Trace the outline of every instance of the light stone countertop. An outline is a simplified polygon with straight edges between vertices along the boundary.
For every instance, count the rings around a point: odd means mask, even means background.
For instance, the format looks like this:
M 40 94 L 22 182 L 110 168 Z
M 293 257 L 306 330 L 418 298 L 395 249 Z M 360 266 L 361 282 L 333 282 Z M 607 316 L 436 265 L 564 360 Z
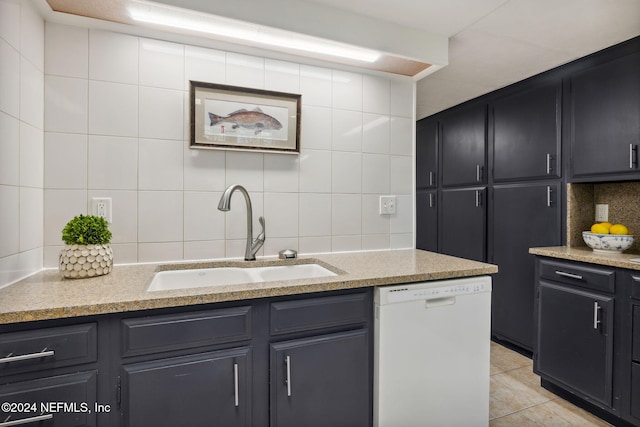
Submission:
M 122 312 L 258 298 L 365 287 L 485 275 L 497 273 L 498 266 L 419 250 L 404 250 L 327 254 L 300 257 L 296 260 L 281 260 L 265 257 L 252 262 L 236 261 L 126 265 L 116 265 L 110 274 L 94 278 L 78 279 L 62 279 L 57 270 L 44 270 L 16 283 L 0 289 L 0 324 Z M 257 267 L 267 265 L 279 265 L 309 263 L 311 259 L 337 272 L 337 276 L 309 279 L 205 287 L 166 291 L 146 292 L 147 288 L 155 272 L 172 268 L 198 268 L 230 266 Z
M 635 262 L 629 260 L 632 259 L 640 259 L 640 254 L 636 253 L 605 253 L 595 252 L 591 249 L 587 247 L 579 247 L 558 246 L 554 247 L 542 247 L 530 248 L 529 253 L 536 255 L 582 262 L 634 270 L 640 270 L 640 262 Z

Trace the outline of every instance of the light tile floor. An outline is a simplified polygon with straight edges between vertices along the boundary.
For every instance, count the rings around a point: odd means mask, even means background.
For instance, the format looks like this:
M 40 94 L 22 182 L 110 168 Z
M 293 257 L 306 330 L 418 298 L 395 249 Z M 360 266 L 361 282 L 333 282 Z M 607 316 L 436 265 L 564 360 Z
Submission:
M 490 392 L 490 427 L 532 427 L 541 426 L 545 427 L 566 426 L 586 427 L 611 425 L 597 417 L 579 408 L 541 387 L 539 377 L 532 372 L 532 360 L 518 353 L 491 341 Z

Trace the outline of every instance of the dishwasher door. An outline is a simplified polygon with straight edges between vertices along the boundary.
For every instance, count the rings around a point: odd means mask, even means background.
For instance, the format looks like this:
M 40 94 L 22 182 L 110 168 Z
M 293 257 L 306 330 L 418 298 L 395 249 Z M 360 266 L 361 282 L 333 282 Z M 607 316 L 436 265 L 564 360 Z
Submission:
M 457 427 L 489 426 L 489 381 L 491 278 L 487 276 L 470 278 L 381 287 L 375 291 L 374 394 L 374 425 L 380 427 L 412 426 Z

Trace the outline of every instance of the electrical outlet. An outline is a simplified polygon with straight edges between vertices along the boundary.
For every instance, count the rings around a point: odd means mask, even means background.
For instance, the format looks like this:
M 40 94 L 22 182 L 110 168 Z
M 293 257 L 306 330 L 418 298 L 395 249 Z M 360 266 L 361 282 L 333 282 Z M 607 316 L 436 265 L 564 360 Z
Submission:
M 608 204 L 596 204 L 595 207 L 595 221 L 598 222 L 607 222 L 608 220 Z
M 396 213 L 396 196 L 380 196 L 380 215 L 391 215 Z
M 92 214 L 104 218 L 108 223 L 112 223 L 112 199 L 105 197 L 93 197 L 92 200 Z

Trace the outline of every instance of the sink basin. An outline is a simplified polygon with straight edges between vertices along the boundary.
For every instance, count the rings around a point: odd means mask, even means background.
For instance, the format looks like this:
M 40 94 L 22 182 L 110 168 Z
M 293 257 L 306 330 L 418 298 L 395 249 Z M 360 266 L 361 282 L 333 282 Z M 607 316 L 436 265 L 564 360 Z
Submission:
M 151 292 L 178 289 L 239 284 L 314 278 L 333 276 L 338 274 L 318 264 L 298 264 L 296 265 L 286 265 L 255 267 L 220 267 L 163 271 L 156 273 L 147 290 Z

